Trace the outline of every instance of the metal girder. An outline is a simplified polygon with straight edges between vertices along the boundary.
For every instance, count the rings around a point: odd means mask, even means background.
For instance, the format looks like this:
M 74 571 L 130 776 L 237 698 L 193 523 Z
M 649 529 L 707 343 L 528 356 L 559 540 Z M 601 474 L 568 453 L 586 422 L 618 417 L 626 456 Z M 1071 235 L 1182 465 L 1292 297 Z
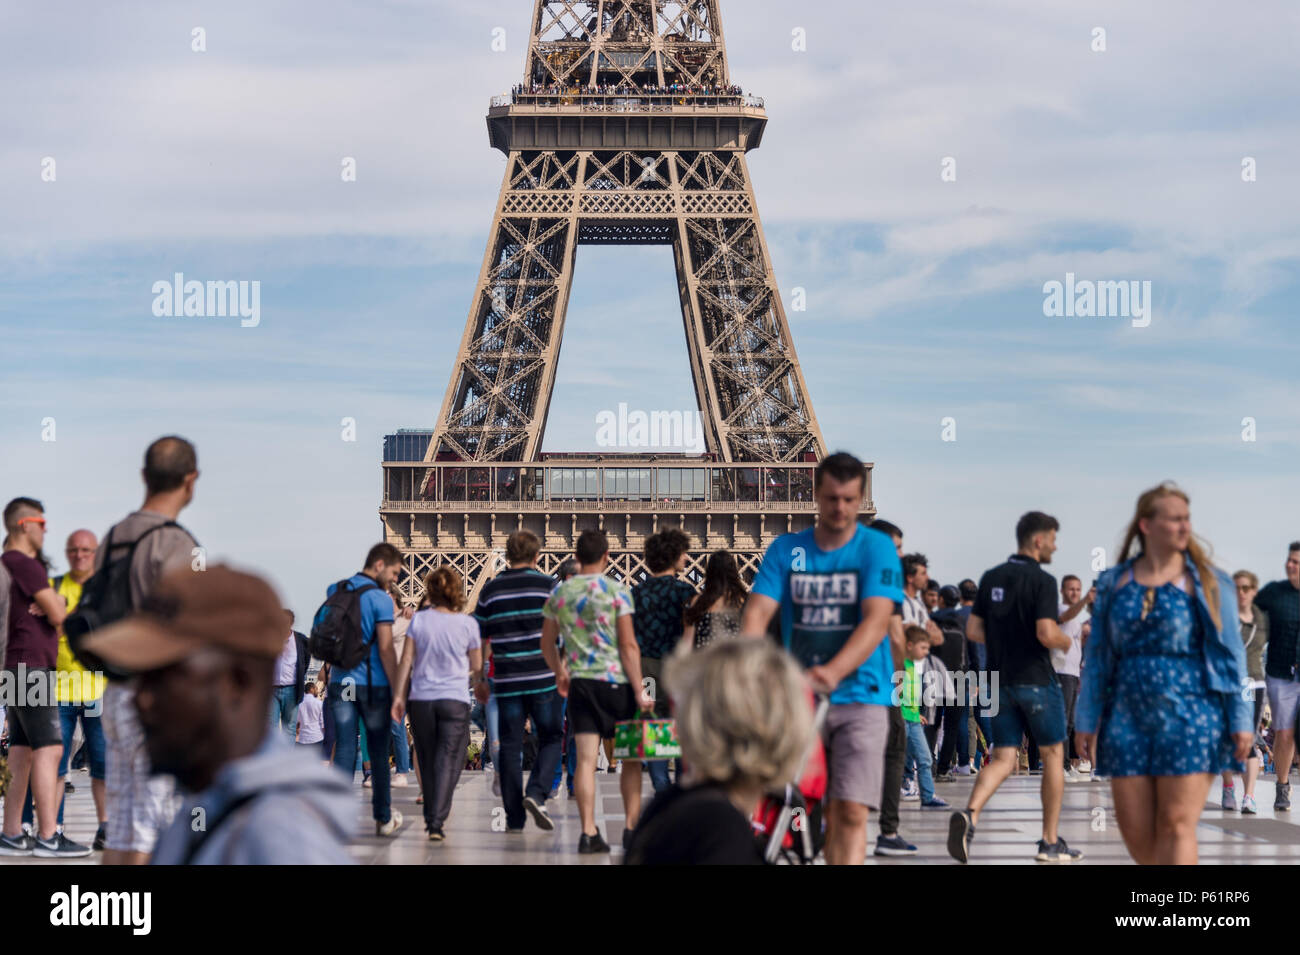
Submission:
M 825 448 L 794 348 L 763 232 L 744 153 L 747 146 L 739 135 L 724 149 L 717 129 L 754 119 L 755 109 L 737 106 L 733 92 L 714 109 L 696 102 L 680 111 L 696 119 L 672 127 L 668 142 L 653 141 L 655 126 L 594 125 L 576 134 L 582 148 L 511 150 L 466 329 L 428 451 L 428 460 L 535 461 L 540 454 L 558 360 L 578 243 L 673 245 L 686 343 L 708 451 L 724 461 L 795 461 L 809 453 L 824 456 Z M 729 83 L 717 0 L 536 0 L 524 82 L 562 89 L 615 85 L 625 93 L 679 82 L 710 89 Z M 536 139 L 549 135 L 534 103 L 517 122 L 536 123 Z M 648 141 L 635 146 L 627 140 L 643 128 Z M 704 125 L 709 133 L 683 143 Z

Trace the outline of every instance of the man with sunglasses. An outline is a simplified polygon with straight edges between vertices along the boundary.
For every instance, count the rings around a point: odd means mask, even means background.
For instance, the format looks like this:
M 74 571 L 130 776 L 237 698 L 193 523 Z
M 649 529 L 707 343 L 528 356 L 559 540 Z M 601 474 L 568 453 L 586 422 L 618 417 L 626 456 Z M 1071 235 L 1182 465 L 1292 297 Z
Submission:
M 9 636 L 0 691 L 8 710 L 11 727 L 10 759 L 11 787 L 5 801 L 0 846 L 0 855 L 69 858 L 90 855 L 91 848 L 68 840 L 56 827 L 58 763 L 62 754 L 62 734 L 50 679 L 56 668 L 58 642 L 57 631 L 67 614 L 66 603 L 49 584 L 46 560 L 42 551 L 47 527 L 41 502 L 22 496 L 9 502 L 3 513 L 6 535 L 1 560 L 11 579 L 9 598 Z M 22 806 L 29 784 L 34 798 L 38 827 L 34 837 L 21 831 Z
M 1275 735 L 1274 752 L 1277 781 L 1274 812 L 1289 811 L 1291 807 L 1289 775 L 1295 748 L 1295 735 L 1300 705 L 1300 540 L 1290 544 L 1285 567 L 1286 579 L 1271 582 L 1261 589 L 1255 599 L 1255 604 L 1266 613 L 1269 621 L 1269 641 L 1265 672 L 1267 692 Z

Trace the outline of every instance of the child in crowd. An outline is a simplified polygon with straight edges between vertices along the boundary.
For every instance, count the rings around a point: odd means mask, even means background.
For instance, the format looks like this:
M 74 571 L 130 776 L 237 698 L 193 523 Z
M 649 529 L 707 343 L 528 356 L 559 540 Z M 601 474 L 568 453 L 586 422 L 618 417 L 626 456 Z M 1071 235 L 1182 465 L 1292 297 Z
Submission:
M 935 795 L 932 771 L 932 753 L 924 730 L 925 719 L 921 712 L 923 701 L 924 670 L 930 647 L 930 639 L 927 630 L 917 626 L 910 626 L 905 629 L 906 654 L 901 702 L 901 708 L 906 726 L 907 738 L 905 776 L 910 779 L 914 773 L 919 783 L 921 806 L 927 808 L 946 808 L 947 803 Z

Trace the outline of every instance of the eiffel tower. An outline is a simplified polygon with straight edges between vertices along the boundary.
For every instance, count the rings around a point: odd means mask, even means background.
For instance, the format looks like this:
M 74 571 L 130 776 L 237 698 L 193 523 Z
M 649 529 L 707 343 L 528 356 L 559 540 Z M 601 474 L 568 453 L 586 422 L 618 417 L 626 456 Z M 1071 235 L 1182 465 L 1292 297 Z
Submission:
M 811 470 L 826 451 L 793 345 L 760 220 L 745 154 L 760 144 L 767 120 L 763 102 L 731 83 L 718 0 L 535 0 L 524 79 L 508 96 L 493 97 L 487 117 L 490 144 L 507 156 L 506 170 L 467 323 L 435 429 L 400 433 L 385 438 L 383 519 L 386 539 L 403 550 L 408 573 L 402 585 L 412 597 L 430 568 L 448 561 L 464 575 L 472 594 L 504 565 L 504 539 L 518 527 L 530 528 L 544 541 L 540 567 L 549 573 L 571 553 L 578 534 L 589 526 L 603 528 L 611 541 L 611 574 L 631 582 L 644 577 L 644 538 L 665 523 L 680 526 L 693 539 L 687 574 L 698 581 L 710 550 L 729 547 L 749 580 L 772 538 L 815 522 Z M 579 244 L 672 244 L 687 348 L 703 431 L 705 455 L 541 452 L 576 259 Z M 874 514 L 869 481 L 863 515 Z

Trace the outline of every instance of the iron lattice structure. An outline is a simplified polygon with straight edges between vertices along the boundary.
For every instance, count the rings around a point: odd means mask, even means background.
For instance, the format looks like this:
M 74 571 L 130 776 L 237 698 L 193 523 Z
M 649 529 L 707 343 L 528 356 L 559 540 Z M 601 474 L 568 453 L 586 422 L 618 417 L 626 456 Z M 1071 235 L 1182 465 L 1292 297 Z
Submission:
M 408 551 L 412 574 L 446 559 L 476 581 L 509 530 L 527 524 L 523 503 L 545 508 L 543 568 L 571 551 L 572 535 L 623 509 L 626 520 L 611 557 L 620 576 L 640 576 L 640 528 L 632 528 L 644 502 L 629 501 L 601 486 L 601 499 L 556 497 L 547 483 L 532 501 L 498 501 L 495 476 L 483 510 L 493 510 L 490 525 L 472 531 L 486 516 L 481 509 L 459 513 L 432 468 L 453 462 L 496 467 L 517 462 L 522 487 L 531 487 L 529 471 L 542 473 L 542 446 L 579 244 L 670 244 L 674 251 L 682 316 L 706 452 L 695 464 L 751 465 L 757 481 L 763 466 L 808 464 L 826 451 L 794 348 L 761 224 L 745 153 L 760 144 L 766 123 L 764 104 L 731 82 L 717 0 L 535 0 L 524 79 L 508 96 L 494 97 L 487 119 L 490 144 L 507 156 L 506 170 L 458 357 L 423 459 L 431 468 L 394 497 L 387 477 L 383 511 L 388 538 Z M 701 503 L 721 522 L 735 502 L 784 519 L 752 536 L 701 529 L 702 546 L 731 546 L 748 571 L 774 534 L 809 525 L 812 501 L 768 500 L 763 486 L 754 500 L 713 497 L 714 481 Z M 669 489 L 656 511 L 685 525 Z M 571 517 L 569 533 L 553 536 L 550 510 Z M 578 463 L 594 464 L 604 481 L 603 459 L 591 454 Z

